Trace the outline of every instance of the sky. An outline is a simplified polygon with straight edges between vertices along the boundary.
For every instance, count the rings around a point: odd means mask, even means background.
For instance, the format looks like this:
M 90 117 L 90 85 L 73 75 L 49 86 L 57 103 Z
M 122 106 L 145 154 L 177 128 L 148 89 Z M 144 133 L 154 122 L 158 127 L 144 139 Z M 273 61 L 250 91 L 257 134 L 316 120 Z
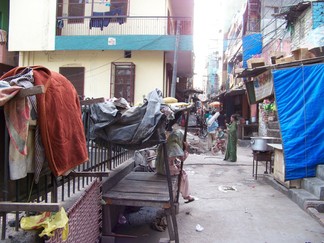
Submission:
M 222 39 L 224 32 L 226 32 L 235 13 L 237 13 L 241 8 L 242 4 L 245 0 L 195 0 L 194 19 L 194 41 L 195 63 L 195 69 L 194 84 L 197 86 L 201 86 L 200 81 L 206 78 L 206 73 L 204 73 L 204 67 L 205 67 L 208 54 L 212 51 L 218 50 L 222 54 Z
M 204 67 L 206 58 L 208 54 L 208 47 L 214 47 L 211 44 L 211 39 L 218 39 L 220 36 L 219 30 L 222 29 L 223 24 L 223 20 L 222 1 L 212 0 L 195 0 L 194 21 L 194 46 L 196 62 L 195 61 L 196 70 L 200 72 L 200 70 Z

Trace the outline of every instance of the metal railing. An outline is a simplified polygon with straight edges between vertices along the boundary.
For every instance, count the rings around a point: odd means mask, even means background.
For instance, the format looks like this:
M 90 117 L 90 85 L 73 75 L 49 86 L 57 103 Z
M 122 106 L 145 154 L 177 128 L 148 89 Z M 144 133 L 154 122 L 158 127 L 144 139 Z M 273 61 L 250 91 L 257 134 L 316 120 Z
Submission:
M 184 17 L 163 17 L 157 16 L 153 17 L 141 16 L 83 16 L 79 17 L 57 17 L 56 34 L 58 36 L 73 36 L 106 35 L 176 35 L 176 30 L 177 22 L 180 22 L 180 35 L 192 35 L 192 18 Z
M 9 136 L 6 128 L 2 129 L 1 136 L 4 132 L 4 139 L 2 138 L 0 153 L 1 157 L 0 159 L 4 158 L 0 172 L 1 176 L 0 182 L 1 186 L 0 202 L 13 202 L 13 204 L 17 202 L 50 203 L 54 203 L 63 202 L 70 198 L 76 193 L 85 189 L 89 186 L 92 181 L 101 176 L 100 172 L 107 172 L 115 168 L 134 155 L 132 152 L 112 144 L 101 144 L 100 146 L 89 138 L 90 122 L 90 109 L 88 104 L 82 107 L 82 116 L 87 142 L 89 161 L 77 167 L 69 175 L 56 177 L 48 170 L 42 173 L 37 184 L 34 183 L 34 178 L 33 174 L 28 174 L 27 177 L 14 181 L 10 180 L 9 175 Z M 1 238 L 3 241 L 6 237 L 7 222 L 9 217 L 7 212 L 0 212 L 1 219 Z M 21 212 L 17 210 L 10 213 L 11 218 L 15 219 L 15 228 L 17 232 L 19 228 L 19 220 Z M 3 108 L 0 108 L 0 116 L 3 120 L 0 124 L 4 124 Z M 22 211 L 28 212 L 27 209 Z M 15 215 L 12 218 L 12 213 Z M 3 157 L 1 153 L 4 152 Z

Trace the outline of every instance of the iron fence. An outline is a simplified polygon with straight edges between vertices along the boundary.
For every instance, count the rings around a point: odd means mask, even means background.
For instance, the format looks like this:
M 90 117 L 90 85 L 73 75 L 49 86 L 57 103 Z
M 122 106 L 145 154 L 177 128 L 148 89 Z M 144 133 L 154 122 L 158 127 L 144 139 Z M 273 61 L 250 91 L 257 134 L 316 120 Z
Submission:
M 84 127 L 84 131 L 86 135 L 86 142 L 88 150 L 89 160 L 85 163 L 79 166 L 66 176 L 55 177 L 49 170 L 42 173 L 37 184 L 34 183 L 34 178 L 33 174 L 28 174 L 27 177 L 14 181 L 9 179 L 9 137 L 4 120 L 3 110 L 0 106 L 0 136 L 2 136 L 0 144 L 0 160 L 2 160 L 0 174 L 0 181 L 1 187 L 0 202 L 12 202 L 12 204 L 19 202 L 48 203 L 60 203 L 65 201 L 77 193 L 87 188 L 91 182 L 107 172 L 114 169 L 128 159 L 134 154 L 130 151 L 109 143 L 97 145 L 89 136 L 90 128 L 90 110 L 89 105 L 82 105 L 82 116 Z M 2 228 L 1 237 L 3 241 L 6 237 L 6 228 L 9 219 L 14 220 L 15 224 L 15 228 L 18 232 L 19 226 L 19 219 L 23 211 L 28 213 L 28 209 L 25 210 L 15 211 L 9 213 L 0 209 L 1 223 Z

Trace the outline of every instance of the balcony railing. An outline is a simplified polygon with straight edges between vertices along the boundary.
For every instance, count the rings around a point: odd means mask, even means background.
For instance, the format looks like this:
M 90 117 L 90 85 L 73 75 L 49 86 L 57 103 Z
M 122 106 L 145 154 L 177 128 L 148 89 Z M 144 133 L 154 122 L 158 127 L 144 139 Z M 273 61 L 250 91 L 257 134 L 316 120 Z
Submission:
M 192 18 L 182 17 L 163 17 L 155 16 L 157 17 L 134 16 L 93 16 L 87 17 L 84 16 L 80 17 L 57 17 L 56 34 L 58 36 L 84 36 L 107 35 L 176 35 L 176 30 L 177 22 L 180 21 L 180 35 L 192 35 Z

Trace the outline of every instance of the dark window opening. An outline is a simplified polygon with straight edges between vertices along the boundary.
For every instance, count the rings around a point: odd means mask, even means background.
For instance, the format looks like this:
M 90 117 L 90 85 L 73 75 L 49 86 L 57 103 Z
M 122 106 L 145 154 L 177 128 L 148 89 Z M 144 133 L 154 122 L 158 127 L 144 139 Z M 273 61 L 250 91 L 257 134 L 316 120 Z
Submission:
M 83 17 L 81 18 L 72 18 L 68 20 L 68 23 L 84 23 L 84 17 L 83 19 L 85 12 L 85 1 L 75 0 L 69 0 L 68 11 L 68 16 L 71 17 Z
M 110 3 L 110 11 L 113 11 L 118 12 L 119 15 L 127 15 L 128 11 L 128 0 L 111 0 Z
M 131 51 L 124 51 L 124 58 L 131 58 L 132 56 L 132 55 Z
M 111 80 L 110 97 L 122 98 L 126 99 L 132 106 L 134 103 L 134 99 L 135 77 L 135 64 L 126 62 L 114 62 L 113 64 L 112 62 Z
M 74 86 L 79 96 L 82 100 L 85 98 L 84 95 L 84 86 L 85 68 L 83 67 L 60 67 L 59 69 L 59 73 L 66 77 Z

